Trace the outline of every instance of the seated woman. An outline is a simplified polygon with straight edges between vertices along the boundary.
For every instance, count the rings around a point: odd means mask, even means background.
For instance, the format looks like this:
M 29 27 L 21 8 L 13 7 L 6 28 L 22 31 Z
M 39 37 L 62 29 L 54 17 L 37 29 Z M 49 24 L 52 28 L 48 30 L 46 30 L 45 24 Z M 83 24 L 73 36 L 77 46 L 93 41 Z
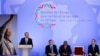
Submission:
M 68 41 L 64 41 L 63 45 L 60 46 L 59 50 L 60 56 L 70 56 L 72 52 L 70 47 L 67 42 Z

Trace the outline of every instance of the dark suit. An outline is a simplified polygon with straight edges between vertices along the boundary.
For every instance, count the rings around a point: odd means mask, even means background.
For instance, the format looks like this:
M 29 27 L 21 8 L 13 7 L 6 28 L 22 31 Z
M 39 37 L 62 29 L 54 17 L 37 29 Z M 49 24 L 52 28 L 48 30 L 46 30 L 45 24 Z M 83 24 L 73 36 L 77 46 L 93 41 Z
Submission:
M 47 45 L 45 49 L 45 53 L 47 56 L 51 56 L 48 54 L 52 52 L 51 51 L 50 45 Z M 56 45 L 53 45 L 53 53 L 55 53 L 56 55 L 54 56 L 57 56 L 57 48 Z
M 64 45 L 61 45 L 59 49 L 60 56 L 64 56 L 62 53 L 66 53 L 67 55 L 66 56 L 70 56 L 70 55 L 72 52 L 70 46 L 68 44 L 66 48 L 64 48 Z
M 26 44 L 25 37 L 21 39 L 20 44 L 21 45 L 32 45 L 33 47 L 32 39 L 30 38 L 29 37 L 27 42 Z
M 90 46 L 89 44 L 88 49 L 88 54 L 91 53 L 93 55 L 91 56 L 95 56 L 96 53 L 100 54 L 99 53 L 99 49 L 98 45 L 95 45 L 94 49 L 91 44 Z

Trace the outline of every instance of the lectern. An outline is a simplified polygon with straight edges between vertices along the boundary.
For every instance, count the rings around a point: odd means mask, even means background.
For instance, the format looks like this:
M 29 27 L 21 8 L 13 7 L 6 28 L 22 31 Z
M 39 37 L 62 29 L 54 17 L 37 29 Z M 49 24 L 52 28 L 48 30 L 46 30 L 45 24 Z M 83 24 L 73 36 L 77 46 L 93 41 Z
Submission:
M 18 45 L 18 48 L 21 49 L 22 53 L 22 56 L 29 56 L 30 49 L 32 48 L 32 45 Z

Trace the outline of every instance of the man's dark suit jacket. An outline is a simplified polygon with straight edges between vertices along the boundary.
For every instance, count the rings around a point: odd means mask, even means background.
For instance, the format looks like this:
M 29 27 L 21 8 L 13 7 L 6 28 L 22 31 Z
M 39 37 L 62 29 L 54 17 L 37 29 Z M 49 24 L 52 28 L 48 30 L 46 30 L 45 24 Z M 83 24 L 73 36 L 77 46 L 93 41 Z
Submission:
M 52 52 L 51 51 L 50 45 L 47 45 L 45 49 L 45 53 L 47 56 L 51 56 L 48 54 Z M 53 51 L 56 55 L 54 56 L 57 56 L 57 49 L 56 45 L 53 45 Z
M 31 45 L 33 46 L 32 39 L 30 38 L 28 38 L 27 44 L 26 44 L 25 39 L 25 37 L 21 39 L 20 44 L 21 45 Z
M 72 52 L 70 46 L 68 44 L 65 50 L 64 45 L 61 45 L 59 49 L 60 56 L 65 56 L 61 54 L 64 53 L 68 54 L 66 55 L 69 56 L 70 56 Z
M 88 54 L 91 53 L 93 55 L 91 56 L 95 56 L 96 53 L 100 54 L 99 53 L 99 49 L 98 45 L 95 45 L 94 50 L 91 44 L 90 46 L 89 44 L 88 49 Z

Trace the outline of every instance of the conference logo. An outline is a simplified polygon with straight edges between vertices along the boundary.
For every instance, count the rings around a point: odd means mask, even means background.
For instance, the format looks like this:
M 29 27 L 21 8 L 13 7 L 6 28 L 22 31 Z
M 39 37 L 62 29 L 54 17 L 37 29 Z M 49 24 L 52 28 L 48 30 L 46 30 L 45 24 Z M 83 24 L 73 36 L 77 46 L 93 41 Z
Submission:
M 56 9 L 56 7 L 52 4 L 46 3 L 48 4 L 42 4 L 37 7 L 35 11 L 34 16 L 35 21 L 40 27 L 45 28 L 51 28 L 55 26 L 57 24 L 53 23 L 55 22 L 55 19 L 50 18 L 53 16 L 51 16 L 53 13 L 54 9 Z

